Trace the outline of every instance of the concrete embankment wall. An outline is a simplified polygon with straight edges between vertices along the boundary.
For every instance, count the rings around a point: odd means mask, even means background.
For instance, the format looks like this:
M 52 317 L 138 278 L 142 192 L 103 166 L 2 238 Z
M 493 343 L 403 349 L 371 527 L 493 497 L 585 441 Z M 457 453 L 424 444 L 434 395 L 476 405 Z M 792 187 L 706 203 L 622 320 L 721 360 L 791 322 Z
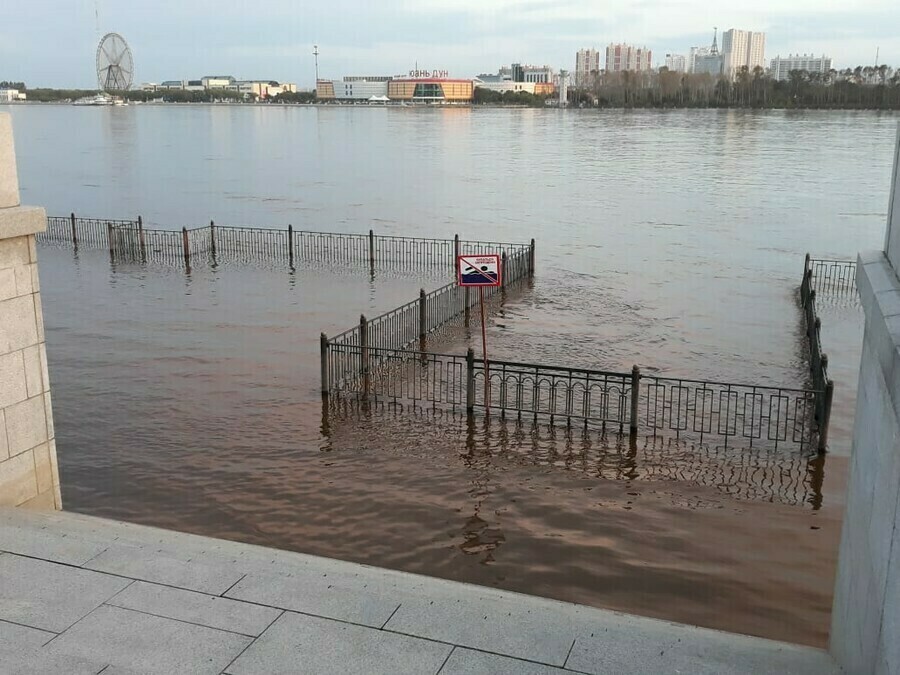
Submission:
M 9 114 L 0 113 L 0 506 L 23 506 L 48 509 L 61 509 L 61 503 L 38 273 L 35 234 L 47 228 L 44 209 L 20 205 L 11 121 Z
M 843 525 L 832 619 L 831 652 L 848 673 L 900 674 L 900 281 L 897 274 L 900 267 L 900 143 L 895 164 L 885 252 L 877 251 L 860 254 L 857 269 L 857 283 L 866 319 L 860 370 L 847 508 Z

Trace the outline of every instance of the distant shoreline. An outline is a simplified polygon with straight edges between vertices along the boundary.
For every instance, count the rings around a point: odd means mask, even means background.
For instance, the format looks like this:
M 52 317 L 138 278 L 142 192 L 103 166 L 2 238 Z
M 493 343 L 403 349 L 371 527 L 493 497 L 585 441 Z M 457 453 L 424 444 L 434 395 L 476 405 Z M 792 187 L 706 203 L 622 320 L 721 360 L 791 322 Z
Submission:
M 139 106 L 164 107 L 242 107 L 287 108 L 295 107 L 381 109 L 413 108 L 418 109 L 505 109 L 558 111 L 562 110 L 586 112 L 591 111 L 676 111 L 684 110 L 713 111 L 721 110 L 790 112 L 811 111 L 899 113 L 900 108 L 815 106 L 781 107 L 699 106 L 588 106 L 583 107 L 573 106 L 562 108 L 555 106 L 532 106 L 496 103 L 459 103 L 445 104 L 423 103 L 391 103 L 385 104 L 349 103 L 277 103 L 224 101 L 220 102 L 198 101 L 180 102 L 148 101 L 146 102 L 130 102 L 125 106 L 77 106 L 112 108 Z M 74 106 L 74 101 L 31 101 L 0 102 L 0 107 L 41 106 Z

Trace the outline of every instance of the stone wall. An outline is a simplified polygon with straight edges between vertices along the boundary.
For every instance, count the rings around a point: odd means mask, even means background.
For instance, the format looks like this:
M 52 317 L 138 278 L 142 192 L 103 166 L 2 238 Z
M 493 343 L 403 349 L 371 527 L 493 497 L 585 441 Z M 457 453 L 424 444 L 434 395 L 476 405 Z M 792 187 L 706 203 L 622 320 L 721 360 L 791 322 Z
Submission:
M 830 651 L 847 673 L 874 674 L 900 674 L 900 284 L 894 263 L 883 251 L 860 253 L 857 270 L 857 282 L 861 301 L 865 311 L 865 329 L 859 377 L 857 404 L 846 511 L 843 524 L 832 618 Z M 893 239 L 892 226 L 900 233 L 900 223 L 895 222 L 900 210 L 900 143 L 898 139 L 898 157 L 895 168 L 886 248 L 891 248 Z M 900 242 L 895 250 L 900 259 Z
M 20 506 L 49 509 L 61 509 L 61 503 L 48 374 L 35 240 L 35 233 L 46 229 L 46 217 L 42 208 L 19 206 L 18 185 L 11 122 L 8 114 L 0 113 L 0 506 Z

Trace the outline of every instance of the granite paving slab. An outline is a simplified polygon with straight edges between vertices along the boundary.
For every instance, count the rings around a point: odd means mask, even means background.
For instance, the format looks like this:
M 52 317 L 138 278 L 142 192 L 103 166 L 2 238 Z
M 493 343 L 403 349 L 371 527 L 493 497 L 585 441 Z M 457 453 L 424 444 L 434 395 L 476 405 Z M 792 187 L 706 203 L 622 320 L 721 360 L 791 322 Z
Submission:
M 331 620 L 286 612 L 227 669 L 228 675 L 294 675 L 301 673 L 320 675 L 420 675 L 437 673 L 451 651 L 452 646 Z
M 61 632 L 130 584 L 130 580 L 78 568 L 5 553 L 0 558 L 0 619 L 48 631 Z

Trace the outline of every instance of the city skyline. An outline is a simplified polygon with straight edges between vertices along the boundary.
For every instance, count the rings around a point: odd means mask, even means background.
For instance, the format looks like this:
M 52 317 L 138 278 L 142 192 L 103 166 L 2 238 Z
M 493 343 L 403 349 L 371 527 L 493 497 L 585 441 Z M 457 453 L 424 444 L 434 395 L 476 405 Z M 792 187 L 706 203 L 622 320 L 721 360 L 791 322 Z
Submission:
M 189 3 L 169 1 L 121 3 L 99 2 L 96 19 L 92 2 L 41 1 L 6 9 L 6 35 L 0 43 L 1 79 L 23 80 L 31 87 L 94 87 L 94 54 L 100 33 L 118 31 L 128 40 L 135 55 L 137 83 L 225 72 L 241 79 L 263 78 L 295 82 L 303 88 L 314 84 L 313 44 L 319 44 L 319 74 L 331 78 L 355 72 L 403 73 L 415 66 L 449 71 L 454 77 L 468 77 L 512 62 L 549 64 L 558 69 L 574 70 L 574 53 L 581 48 L 603 49 L 612 42 L 645 46 L 654 53 L 653 67 L 660 66 L 666 53 L 687 55 L 691 46 L 709 44 L 713 24 L 723 31 L 733 27 L 766 33 L 766 54 L 810 53 L 829 54 L 837 68 L 874 64 L 876 49 L 880 49 L 879 62 L 900 66 L 900 15 L 884 0 L 868 0 L 849 10 L 804 1 L 788 6 L 763 1 L 750 10 L 734 2 L 721 4 L 712 16 L 705 5 L 689 0 L 675 8 L 660 3 L 637 14 L 618 1 L 600 11 L 593 3 L 574 0 L 551 6 L 540 3 L 526 6 L 507 0 L 487 2 L 437 0 L 387 1 L 376 7 L 354 0 L 344 0 L 300 10 L 286 0 L 272 0 L 260 11 L 203 0 Z

